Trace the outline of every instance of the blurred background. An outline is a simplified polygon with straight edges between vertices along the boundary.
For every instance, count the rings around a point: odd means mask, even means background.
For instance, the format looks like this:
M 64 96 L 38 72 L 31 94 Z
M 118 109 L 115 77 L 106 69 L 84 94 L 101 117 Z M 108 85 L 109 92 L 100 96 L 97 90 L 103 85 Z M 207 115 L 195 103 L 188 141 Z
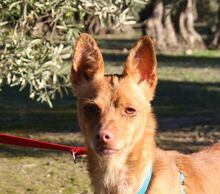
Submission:
M 220 0 L 214 0 L 126 0 L 43 0 L 5 0 L 0 2 L 0 133 L 24 136 L 67 145 L 82 145 L 83 141 L 77 123 L 75 99 L 72 94 L 69 77 L 71 64 L 71 56 L 75 41 L 81 32 L 86 32 L 94 36 L 104 56 L 106 68 L 106 73 L 120 73 L 130 49 L 141 36 L 148 34 L 154 41 L 157 53 L 159 82 L 156 97 L 152 104 L 158 121 L 158 132 L 156 140 L 159 146 L 165 149 L 175 149 L 186 153 L 190 153 L 212 143 L 219 141 L 220 135 Z M 86 170 L 85 160 L 81 159 L 76 165 L 72 163 L 70 155 L 36 149 L 19 148 L 12 146 L 0 145 L 0 193 L 7 194 L 40 193 L 50 194 L 59 193 L 91 193 Z

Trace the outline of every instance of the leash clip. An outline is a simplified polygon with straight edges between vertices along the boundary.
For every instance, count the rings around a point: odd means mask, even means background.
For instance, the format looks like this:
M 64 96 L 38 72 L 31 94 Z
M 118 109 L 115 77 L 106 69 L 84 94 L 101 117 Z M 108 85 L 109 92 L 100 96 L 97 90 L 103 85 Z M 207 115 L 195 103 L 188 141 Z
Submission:
M 73 148 L 72 150 L 71 148 L 71 152 L 72 158 L 74 163 L 76 164 L 76 153 Z

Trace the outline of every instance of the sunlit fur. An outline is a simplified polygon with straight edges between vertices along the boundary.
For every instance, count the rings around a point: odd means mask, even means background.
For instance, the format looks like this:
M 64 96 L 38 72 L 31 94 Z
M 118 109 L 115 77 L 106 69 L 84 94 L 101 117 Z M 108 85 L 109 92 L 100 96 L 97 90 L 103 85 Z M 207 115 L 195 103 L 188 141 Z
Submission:
M 85 139 L 85 143 L 88 148 L 88 169 L 95 194 L 133 194 L 137 193 L 146 175 L 147 169 L 152 163 L 153 167 L 153 174 L 147 194 L 181 194 L 181 184 L 179 172 L 181 171 L 185 177 L 185 183 L 184 188 L 186 194 L 220 194 L 220 189 L 219 179 L 220 177 L 220 144 L 217 144 L 198 153 L 190 155 L 184 155 L 175 151 L 163 151 L 156 147 L 154 138 L 155 138 L 156 121 L 151 106 L 151 101 L 154 96 L 157 83 L 156 65 L 156 57 L 152 41 L 146 36 L 140 39 L 132 49 L 129 55 L 122 74 L 120 75 L 104 75 L 104 64 L 102 55 L 94 39 L 87 34 L 82 34 L 76 44 L 73 55 L 73 63 L 71 73 L 71 77 L 74 93 L 77 98 L 77 109 L 79 124 Z M 104 146 L 115 151 L 112 155 L 98 150 Z M 100 136 L 104 132 L 108 134 L 108 140 L 104 144 Z M 131 113 L 125 111 L 127 107 L 131 108 Z

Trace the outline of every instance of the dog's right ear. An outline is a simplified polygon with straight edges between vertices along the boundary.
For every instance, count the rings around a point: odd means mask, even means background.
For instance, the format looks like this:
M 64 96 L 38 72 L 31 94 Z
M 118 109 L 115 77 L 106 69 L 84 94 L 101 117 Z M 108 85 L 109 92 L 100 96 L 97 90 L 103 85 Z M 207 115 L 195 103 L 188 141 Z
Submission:
M 94 77 L 99 76 L 104 76 L 104 64 L 102 55 L 100 50 L 97 45 L 95 40 L 88 34 L 84 33 L 82 33 L 78 39 L 75 46 L 73 53 L 72 60 L 71 77 L 71 81 L 74 89 L 83 82 L 92 80 Z
M 154 96 L 155 89 L 157 84 L 157 71 L 156 73 L 157 63 L 156 56 L 154 47 L 153 42 L 149 36 L 143 36 L 131 50 L 127 59 L 127 61 L 124 70 L 124 75 L 127 76 L 132 77 L 135 81 L 141 85 L 147 95 L 149 100 L 152 100 Z

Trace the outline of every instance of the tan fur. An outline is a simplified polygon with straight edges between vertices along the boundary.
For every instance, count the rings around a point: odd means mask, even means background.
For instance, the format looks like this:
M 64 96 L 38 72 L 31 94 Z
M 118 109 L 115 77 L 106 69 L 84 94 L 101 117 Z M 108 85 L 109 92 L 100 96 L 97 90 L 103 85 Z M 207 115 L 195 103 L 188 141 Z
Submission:
M 139 40 L 131 51 L 129 55 L 122 75 L 104 75 L 104 62 L 100 51 L 94 39 L 87 34 L 82 34 L 76 44 L 73 56 L 73 62 L 71 76 L 74 93 L 77 98 L 77 106 L 78 118 L 81 129 L 85 139 L 85 143 L 88 148 L 88 168 L 95 194 L 133 194 L 137 193 L 144 180 L 148 166 L 153 164 L 153 174 L 147 194 L 181 194 L 181 184 L 179 172 L 181 171 L 185 177 L 185 183 L 184 188 L 186 194 L 220 194 L 220 189 L 219 179 L 220 177 L 220 144 L 217 144 L 198 153 L 186 155 L 173 151 L 163 151 L 156 147 L 154 138 L 155 138 L 156 121 L 152 112 L 151 101 L 154 95 L 157 82 L 156 65 L 156 57 L 152 41 L 146 36 Z

